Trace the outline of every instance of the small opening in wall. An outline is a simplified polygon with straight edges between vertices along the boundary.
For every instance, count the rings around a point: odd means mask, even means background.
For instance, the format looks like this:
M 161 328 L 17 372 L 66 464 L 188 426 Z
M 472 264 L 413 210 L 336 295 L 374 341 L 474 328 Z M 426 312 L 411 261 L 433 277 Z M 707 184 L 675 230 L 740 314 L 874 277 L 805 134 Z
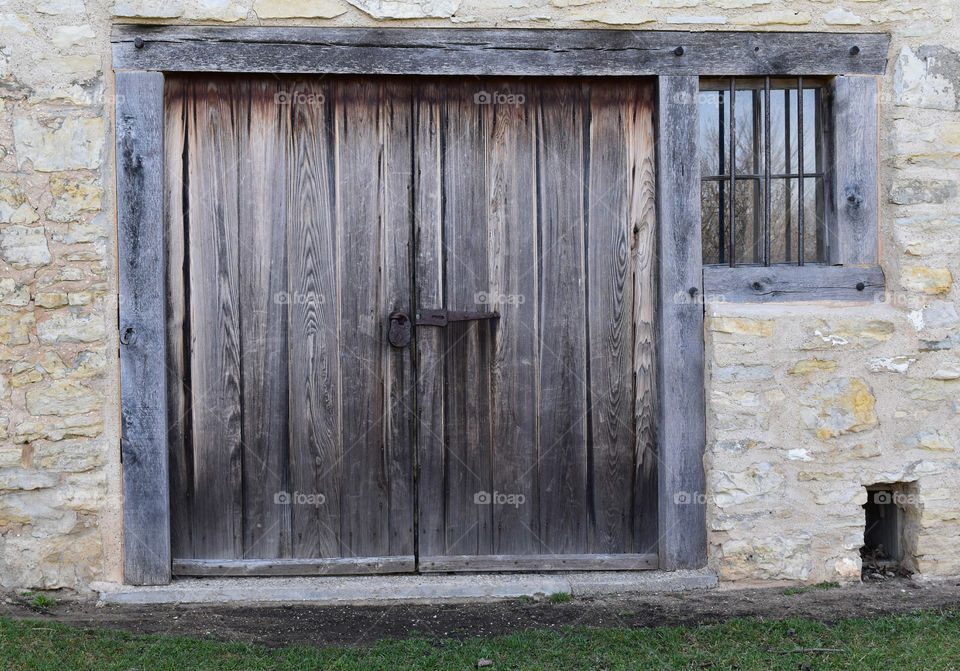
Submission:
M 913 572 L 919 509 L 916 483 L 879 483 L 867 486 L 867 501 L 863 506 L 865 514 L 864 544 L 861 549 L 862 567 L 862 579 L 867 580 L 879 580 L 908 575 Z

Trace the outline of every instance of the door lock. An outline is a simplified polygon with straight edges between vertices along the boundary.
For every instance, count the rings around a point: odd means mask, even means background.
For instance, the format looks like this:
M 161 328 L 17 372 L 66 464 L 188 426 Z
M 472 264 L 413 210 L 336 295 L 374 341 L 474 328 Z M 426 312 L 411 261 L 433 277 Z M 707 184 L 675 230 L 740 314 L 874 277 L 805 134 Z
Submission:
M 456 322 L 499 319 L 499 312 L 457 311 L 442 309 L 419 309 L 413 321 L 405 311 L 393 311 L 388 318 L 390 323 L 388 333 L 388 339 L 391 345 L 398 348 L 408 346 L 412 337 L 412 329 L 413 325 L 445 327 L 451 322 Z

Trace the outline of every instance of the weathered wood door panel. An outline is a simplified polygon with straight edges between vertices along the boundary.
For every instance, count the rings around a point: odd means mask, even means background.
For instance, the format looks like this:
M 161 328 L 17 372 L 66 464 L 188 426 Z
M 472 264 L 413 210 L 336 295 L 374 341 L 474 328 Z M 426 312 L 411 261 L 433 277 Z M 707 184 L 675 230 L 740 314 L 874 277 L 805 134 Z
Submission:
M 423 570 L 649 566 L 655 564 L 656 536 L 654 319 L 655 315 L 652 89 L 636 80 L 489 80 L 422 91 L 419 100 L 420 127 L 440 136 L 429 144 L 430 159 L 420 166 L 424 195 L 418 201 L 416 270 L 421 307 L 500 312 L 499 320 L 465 322 L 434 332 L 419 326 L 419 566 Z
M 657 553 L 655 458 L 655 254 L 651 87 L 642 80 L 203 77 L 168 78 L 166 117 L 169 400 L 174 572 L 192 574 L 310 573 L 414 570 L 525 569 L 652 567 Z M 415 318 L 417 308 L 499 311 L 499 319 L 415 327 L 410 347 L 388 345 L 389 313 L 402 310 Z
M 258 570 L 296 572 L 412 569 L 414 546 L 412 352 L 387 347 L 383 311 L 410 309 L 409 206 L 412 185 L 410 92 L 403 83 L 355 79 L 229 78 L 168 78 L 167 105 L 168 272 L 171 357 L 171 445 L 174 570 L 184 573 L 245 571 L 249 569 L 211 560 L 277 559 Z M 295 559 L 344 559 L 317 565 Z

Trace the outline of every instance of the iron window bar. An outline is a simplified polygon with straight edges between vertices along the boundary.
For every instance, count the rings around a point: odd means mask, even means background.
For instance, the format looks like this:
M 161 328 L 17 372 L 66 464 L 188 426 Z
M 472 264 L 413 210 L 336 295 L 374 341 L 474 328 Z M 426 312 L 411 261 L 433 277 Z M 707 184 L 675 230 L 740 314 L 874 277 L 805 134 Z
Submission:
M 771 76 L 744 82 L 735 77 L 727 77 L 727 86 L 709 89 L 718 92 L 718 174 L 701 176 L 702 181 L 718 182 L 719 207 L 717 211 L 718 231 L 718 260 L 721 265 L 738 266 L 737 257 L 737 180 L 754 181 L 753 240 L 755 265 L 757 261 L 764 266 L 771 266 L 772 179 L 784 179 L 785 206 L 784 217 L 784 237 L 785 259 L 790 259 L 795 234 L 797 256 L 793 265 L 805 266 L 805 211 L 806 207 L 805 182 L 807 178 L 821 179 L 826 176 L 822 166 L 822 152 L 815 152 L 816 167 L 811 171 L 807 171 L 805 158 L 804 77 L 799 76 L 788 85 L 782 84 L 784 119 L 784 171 L 773 172 L 771 160 L 771 123 L 772 93 Z M 736 97 L 738 89 L 752 91 L 753 135 L 753 172 L 737 172 L 737 118 Z M 790 91 L 796 91 L 797 171 L 792 171 L 791 122 Z M 763 171 L 758 170 L 759 153 L 760 110 L 756 94 L 762 92 L 763 102 L 762 126 L 763 148 Z M 793 191 L 791 183 L 795 179 L 797 183 L 797 226 L 794 234 L 791 207 Z M 760 191 L 758 185 L 763 189 L 762 225 L 758 225 Z M 815 142 L 821 141 L 819 117 L 815 115 Z M 817 188 L 817 211 L 822 201 L 822 189 Z M 757 236 L 763 239 L 758 259 Z M 822 250 L 818 240 L 817 257 L 821 256 Z M 729 106 L 725 102 L 724 89 L 729 96 Z M 729 195 L 725 187 L 729 180 Z

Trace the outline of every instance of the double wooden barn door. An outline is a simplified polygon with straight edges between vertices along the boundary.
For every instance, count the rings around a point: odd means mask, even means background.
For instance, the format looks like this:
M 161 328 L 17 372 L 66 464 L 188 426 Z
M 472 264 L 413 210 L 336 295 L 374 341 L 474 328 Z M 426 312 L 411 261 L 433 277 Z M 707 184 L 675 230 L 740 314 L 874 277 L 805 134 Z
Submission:
M 165 127 L 168 353 L 172 548 L 175 574 L 306 574 L 374 571 L 537 570 L 656 567 L 657 547 L 654 162 L 652 86 L 640 79 L 557 79 L 168 76 Z

